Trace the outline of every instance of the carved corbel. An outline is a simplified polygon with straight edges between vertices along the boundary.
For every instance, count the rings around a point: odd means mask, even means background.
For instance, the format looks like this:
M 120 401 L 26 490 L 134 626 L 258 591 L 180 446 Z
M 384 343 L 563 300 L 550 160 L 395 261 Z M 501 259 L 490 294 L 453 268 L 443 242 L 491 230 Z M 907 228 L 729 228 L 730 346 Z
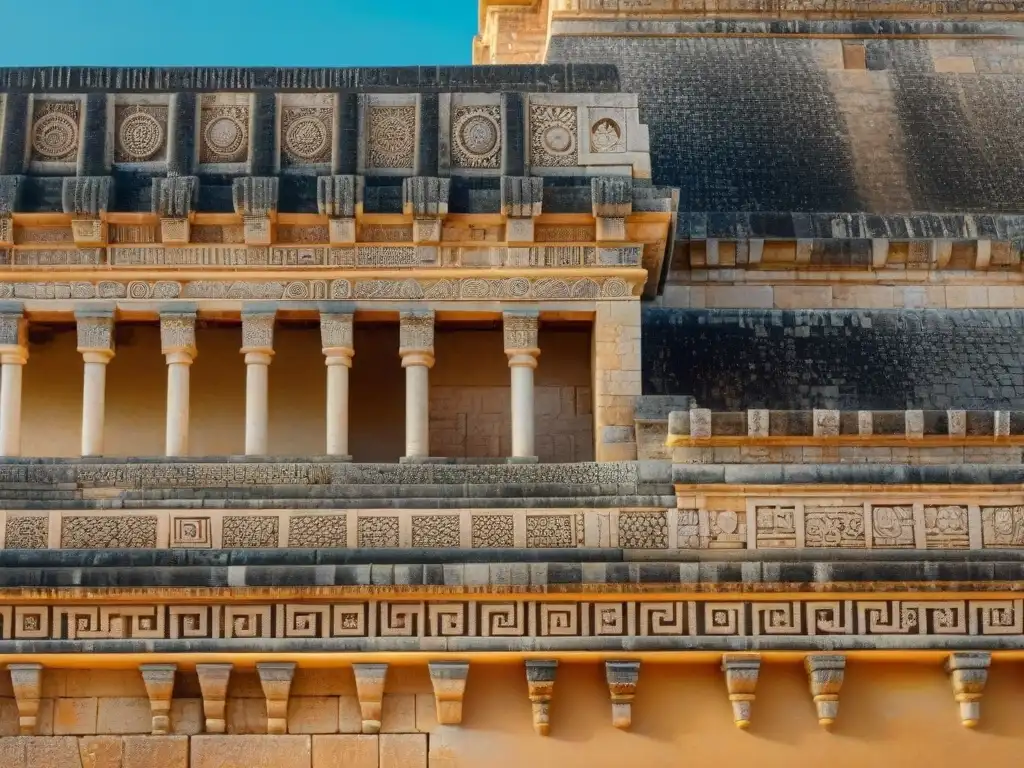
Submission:
M 233 664 L 227 663 L 219 664 L 197 664 L 196 668 L 203 700 L 203 706 L 205 718 L 205 729 L 207 733 L 216 734 L 223 734 L 226 730 L 225 714 L 227 690 Z
M 450 179 L 435 177 L 410 177 L 402 181 L 403 214 L 413 217 L 413 243 L 439 243 L 441 239 L 442 223 L 448 212 L 450 188 Z
M 755 698 L 755 690 L 758 678 L 760 666 L 760 656 L 756 654 L 737 654 L 724 654 L 722 661 L 722 669 L 724 673 L 728 694 L 732 707 L 735 725 L 739 728 L 746 729 L 750 726 L 752 704 Z
M 633 212 L 633 177 L 598 177 L 591 180 L 592 200 L 592 210 L 597 223 L 596 236 L 597 241 L 622 241 L 626 239 L 625 219 Z
M 175 664 L 147 664 L 140 667 L 145 686 L 150 702 L 152 714 L 152 735 L 166 735 L 170 733 L 170 712 L 175 675 L 177 667 Z
M 190 243 L 190 228 L 198 198 L 199 180 L 197 176 L 179 176 L 170 174 L 165 178 L 153 178 L 152 183 L 152 212 L 160 218 L 161 242 L 165 244 L 181 245 Z
M 113 178 L 108 176 L 74 177 L 65 178 L 62 183 L 62 205 L 64 213 L 72 217 L 72 228 L 75 245 L 92 247 L 105 245 L 107 240 L 107 226 L 105 218 L 113 192 Z
M 955 699 L 959 703 L 960 718 L 963 725 L 970 728 L 975 727 L 980 719 L 980 702 L 986 682 L 992 654 L 985 652 L 957 652 L 950 655 L 946 663 L 946 669 L 950 677 Z
M 526 177 L 504 176 L 501 180 L 501 214 L 506 217 L 506 241 L 511 242 L 531 242 L 535 241 L 534 228 L 534 219 L 542 213 L 544 179 L 540 177 Z
M 353 668 L 362 721 L 362 733 L 367 734 L 375 734 L 380 732 L 382 716 L 382 703 L 388 664 L 354 664 Z
M 330 245 L 353 245 L 357 238 L 356 219 L 362 213 L 364 185 L 364 178 L 360 176 L 347 175 L 319 176 L 317 182 L 317 200 L 319 215 L 328 217 Z
M 830 727 L 837 717 L 839 705 L 839 692 L 843 682 L 846 662 L 846 656 L 824 655 L 810 655 L 805 658 L 805 665 L 809 678 L 810 689 L 818 716 L 819 724 L 826 728 Z
M 233 204 L 236 214 L 243 217 L 245 244 L 250 245 L 268 245 L 273 241 L 278 205 L 279 181 L 277 177 L 244 177 L 233 180 L 232 193 Z
M 462 723 L 463 700 L 470 664 L 462 662 L 444 662 L 442 663 L 430 663 L 428 667 L 435 698 L 437 723 L 444 725 L 456 725 Z
M 33 735 L 36 730 L 41 691 L 42 665 L 37 663 L 8 664 L 8 670 L 11 676 L 13 690 L 19 715 L 19 731 L 21 735 Z
M 267 734 L 287 734 L 287 713 L 290 688 L 293 679 L 296 666 L 295 662 L 280 662 L 268 663 L 264 662 L 256 665 L 266 702 L 267 716 Z
M 21 197 L 25 176 L 9 175 L 0 177 L 0 247 L 10 246 L 14 244 L 14 235 L 13 215 L 20 206 Z
M 526 670 L 529 698 L 531 702 L 533 725 L 537 735 L 546 736 L 550 733 L 550 706 L 557 667 L 557 660 L 527 660 L 526 665 Z
M 612 722 L 614 727 L 625 730 L 630 728 L 632 717 L 632 703 L 635 695 L 640 669 L 640 662 L 630 661 L 607 661 L 605 665 L 606 669 L 606 678 L 610 692 L 612 704 Z

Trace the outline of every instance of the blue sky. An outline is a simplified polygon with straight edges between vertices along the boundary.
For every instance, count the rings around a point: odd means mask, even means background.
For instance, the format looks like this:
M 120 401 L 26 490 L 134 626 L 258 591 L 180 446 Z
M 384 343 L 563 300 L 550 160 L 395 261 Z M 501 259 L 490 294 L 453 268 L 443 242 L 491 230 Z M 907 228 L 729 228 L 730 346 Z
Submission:
M 431 64 L 465 64 L 471 61 L 471 42 L 477 28 L 477 0 L 0 0 L 3 11 L 4 40 L 0 47 L 0 66 L 84 65 L 101 66 L 300 66 L 373 66 Z

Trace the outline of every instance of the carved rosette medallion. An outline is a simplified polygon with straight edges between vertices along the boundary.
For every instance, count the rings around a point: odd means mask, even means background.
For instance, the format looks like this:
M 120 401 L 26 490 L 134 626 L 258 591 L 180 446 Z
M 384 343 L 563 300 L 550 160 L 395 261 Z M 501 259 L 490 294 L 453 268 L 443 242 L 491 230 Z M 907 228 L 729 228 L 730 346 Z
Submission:
M 368 131 L 369 148 L 368 155 L 368 165 L 374 168 L 397 169 L 413 168 L 415 149 L 415 116 L 416 110 L 414 106 L 372 106 L 369 108 Z
M 500 107 L 496 106 L 484 106 L 480 107 L 459 107 L 454 110 L 452 125 L 452 163 L 454 167 L 496 169 L 500 167 L 501 139 Z
M 282 161 L 285 166 L 329 163 L 331 158 L 332 142 L 332 111 L 328 108 L 309 108 L 285 108 L 282 113 Z
M 531 163 L 536 166 L 563 167 L 578 165 L 578 134 L 577 111 L 575 107 L 544 105 L 531 105 L 530 114 L 531 136 Z
M 133 105 L 118 108 L 115 114 L 116 129 L 115 162 L 143 162 L 158 159 L 165 153 L 167 134 L 167 108 L 158 106 Z
M 248 105 L 208 103 L 204 101 L 201 112 L 201 122 L 200 131 L 201 137 L 200 162 L 205 164 L 216 163 L 238 163 L 247 161 L 249 140 L 249 109 Z
M 34 111 L 31 138 L 33 160 L 45 162 L 73 162 L 77 159 L 79 139 L 80 104 L 76 101 L 44 101 L 36 104 Z

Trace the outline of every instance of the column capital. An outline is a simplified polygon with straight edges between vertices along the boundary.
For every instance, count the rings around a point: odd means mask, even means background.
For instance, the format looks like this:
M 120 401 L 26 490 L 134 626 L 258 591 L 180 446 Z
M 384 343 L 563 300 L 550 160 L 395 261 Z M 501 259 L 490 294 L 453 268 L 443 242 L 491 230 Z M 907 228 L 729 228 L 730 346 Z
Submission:
M 247 355 L 247 363 L 249 353 L 260 353 L 266 355 L 273 355 L 273 344 L 274 328 L 276 317 L 276 308 L 260 306 L 244 309 L 242 313 L 242 331 L 243 339 L 241 352 Z
M 320 322 L 323 352 L 328 358 L 328 365 L 340 363 L 332 363 L 332 358 L 351 358 L 354 353 L 353 329 L 354 325 L 354 314 L 350 311 L 326 311 L 321 307 Z
M 187 362 L 191 362 L 197 353 L 195 338 L 196 313 L 194 309 L 161 310 L 160 317 L 161 352 L 168 357 L 168 362 Z M 172 354 L 176 359 L 172 360 Z
M 75 315 L 77 326 L 77 350 L 87 357 L 86 362 L 107 362 L 114 354 L 115 341 L 114 334 L 114 306 L 76 308 Z
M 0 302 L 0 362 L 7 364 L 26 364 L 28 355 L 27 321 L 24 316 L 23 305 L 16 302 Z
M 510 357 L 510 364 L 518 364 L 536 366 L 535 357 L 540 354 L 538 342 L 539 314 L 535 311 L 505 311 L 503 315 L 503 331 L 505 352 Z M 531 364 L 520 358 L 529 358 L 534 360 Z
M 429 357 L 432 365 L 434 349 L 434 329 L 435 313 L 431 310 L 415 310 L 400 312 L 400 345 L 399 354 L 404 358 L 411 355 L 419 357 Z M 413 364 L 425 364 L 423 363 L 409 363 Z

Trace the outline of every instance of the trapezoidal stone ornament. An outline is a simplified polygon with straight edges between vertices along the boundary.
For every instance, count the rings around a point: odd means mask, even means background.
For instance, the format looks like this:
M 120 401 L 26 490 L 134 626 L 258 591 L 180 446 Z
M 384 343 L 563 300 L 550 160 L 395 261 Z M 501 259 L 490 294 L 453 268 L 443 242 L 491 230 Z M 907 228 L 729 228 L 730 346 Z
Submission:
M 815 654 L 805 657 L 805 665 L 809 678 L 809 684 L 820 726 L 830 728 L 837 716 L 839 707 L 839 692 L 844 679 L 846 656 L 822 655 Z
M 735 725 L 741 729 L 746 729 L 750 726 L 752 704 L 755 698 L 755 692 L 760 666 L 760 656 L 756 654 L 724 654 L 722 661 L 722 667 L 725 677 L 729 699 L 731 703 Z
M 550 732 L 550 706 L 558 663 L 557 660 L 527 660 L 526 665 L 526 672 L 528 687 L 528 693 L 532 709 L 532 717 L 534 729 L 538 735 L 547 736 Z
M 637 661 L 607 661 L 605 665 L 606 677 L 609 688 L 612 704 L 612 720 L 613 726 L 619 729 L 626 730 L 630 728 L 632 720 L 632 704 L 636 691 L 641 663 Z
M 435 662 L 428 665 L 429 673 L 435 697 L 436 715 L 438 723 L 442 725 L 456 725 L 462 723 L 463 709 L 463 699 L 469 671 L 469 664 L 464 662 Z
M 992 654 L 985 652 L 957 652 L 951 654 L 946 663 L 946 669 L 950 677 L 955 699 L 958 703 L 961 721 L 964 726 L 970 728 L 976 727 L 980 720 L 980 703 L 986 682 Z

